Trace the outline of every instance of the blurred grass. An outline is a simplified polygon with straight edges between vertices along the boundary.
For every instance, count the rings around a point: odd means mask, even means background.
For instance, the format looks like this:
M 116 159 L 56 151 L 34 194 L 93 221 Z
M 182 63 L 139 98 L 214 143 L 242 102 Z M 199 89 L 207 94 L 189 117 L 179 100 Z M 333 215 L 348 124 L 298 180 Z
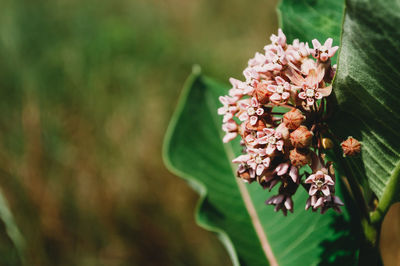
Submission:
M 0 12 L 0 152 L 0 185 L 9 201 L 18 224 L 27 242 L 27 265 L 230 265 L 228 256 L 214 235 L 201 229 L 194 224 L 193 211 L 198 197 L 185 183 L 167 172 L 160 159 L 162 138 L 185 79 L 195 63 L 201 64 L 204 72 L 224 81 L 231 76 L 240 77 L 248 58 L 263 47 L 269 35 L 276 29 L 275 1 L 203 0 L 184 1 L 180 0 L 84 0 L 3 0 Z M 0 265 L 19 265 L 15 251 L 6 235 L 0 230 Z

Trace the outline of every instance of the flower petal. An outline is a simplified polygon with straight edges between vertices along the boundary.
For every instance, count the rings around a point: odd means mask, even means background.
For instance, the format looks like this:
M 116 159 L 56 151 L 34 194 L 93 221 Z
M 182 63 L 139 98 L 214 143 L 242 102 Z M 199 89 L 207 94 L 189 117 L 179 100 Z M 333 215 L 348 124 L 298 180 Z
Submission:
M 315 185 L 311 185 L 311 186 L 309 190 L 309 195 L 311 196 L 315 195 L 318 190 L 316 186 Z
M 282 176 L 282 175 L 286 174 L 289 168 L 289 163 L 282 163 L 278 165 L 276 169 L 277 173 L 278 176 Z
M 292 179 L 294 183 L 298 183 L 299 179 L 298 176 L 299 178 L 298 172 L 298 168 L 294 166 L 291 166 L 291 168 L 289 172 L 289 175 Z
M 313 39 L 312 42 L 314 49 L 317 49 L 321 47 L 321 43 L 316 39 Z
M 265 166 L 262 164 L 258 164 L 256 169 L 256 173 L 259 177 L 265 169 Z
M 235 132 L 228 132 L 228 134 L 227 132 L 223 138 L 223 142 L 226 143 L 227 143 L 235 138 L 237 137 L 235 136 L 239 135 Z
M 299 93 L 298 96 L 299 98 L 305 100 L 306 98 L 306 96 L 305 91 L 304 93 L 303 91 Z
M 333 39 L 332 38 L 328 38 L 325 42 L 324 44 L 325 48 L 330 49 L 332 46 Z
M 254 126 L 257 122 L 258 121 L 258 117 L 256 116 L 251 116 L 250 119 L 250 124 Z
M 324 88 L 318 88 L 316 91 L 320 93 L 323 97 L 326 97 L 330 95 L 332 91 L 332 85 L 331 85 L 329 86 L 328 86 Z
M 276 93 L 275 93 L 270 96 L 270 100 L 273 101 L 277 102 L 281 101 L 282 98 L 280 94 Z
M 330 191 L 328 186 L 327 185 L 323 185 L 325 186 L 322 186 L 321 190 L 325 196 L 329 196 L 330 195 Z

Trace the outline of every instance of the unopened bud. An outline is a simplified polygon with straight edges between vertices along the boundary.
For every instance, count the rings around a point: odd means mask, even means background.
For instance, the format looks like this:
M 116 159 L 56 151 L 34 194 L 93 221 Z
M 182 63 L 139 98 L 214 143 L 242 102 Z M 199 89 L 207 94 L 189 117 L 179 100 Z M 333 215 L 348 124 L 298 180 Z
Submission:
M 297 129 L 301 124 L 304 120 L 305 118 L 301 111 L 297 109 L 292 109 L 292 110 L 286 113 L 283 117 L 283 122 L 286 126 L 288 129 L 293 130 Z
M 261 104 L 265 104 L 269 102 L 269 99 L 270 93 L 267 89 L 268 84 L 261 82 L 260 82 L 256 84 L 254 92 L 254 95 Z
M 313 133 L 306 128 L 308 127 L 302 126 L 301 126 L 298 128 L 290 134 L 290 137 L 292 145 L 297 148 L 306 148 L 310 146 L 312 141 Z
M 250 122 L 247 122 L 246 124 L 246 128 L 250 130 L 262 131 L 265 127 L 266 129 L 265 123 L 260 119 L 258 119 L 257 123 L 253 125 L 252 126 Z
M 307 151 L 299 151 L 298 149 L 294 149 L 290 151 L 290 155 L 289 155 L 292 165 L 297 166 L 295 167 L 302 166 L 303 166 L 310 163 L 311 162 L 311 158 L 309 152 Z
M 342 146 L 344 156 L 353 156 L 359 154 L 361 150 L 361 143 L 356 139 L 350 136 L 346 140 L 341 143 L 341 148 Z

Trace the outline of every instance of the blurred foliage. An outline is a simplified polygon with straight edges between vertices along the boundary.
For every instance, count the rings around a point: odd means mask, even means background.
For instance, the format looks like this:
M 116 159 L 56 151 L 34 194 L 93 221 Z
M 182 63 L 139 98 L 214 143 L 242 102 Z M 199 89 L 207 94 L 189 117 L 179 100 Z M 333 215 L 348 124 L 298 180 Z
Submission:
M 213 235 L 197 227 L 194 222 L 193 211 L 198 196 L 181 181 L 167 172 L 162 165 L 161 156 L 162 137 L 184 81 L 194 63 L 201 64 L 205 73 L 226 81 L 230 74 L 239 77 L 249 57 L 262 48 L 268 37 L 276 28 L 275 1 L 248 1 L 178 0 L 85 0 L 3 0 L 0 12 L 0 152 L 0 186 L 4 191 L 27 243 L 27 265 L 226 265 L 231 264 L 222 246 Z M 16 254 L 3 230 L 0 230 L 0 265 L 18 265 Z

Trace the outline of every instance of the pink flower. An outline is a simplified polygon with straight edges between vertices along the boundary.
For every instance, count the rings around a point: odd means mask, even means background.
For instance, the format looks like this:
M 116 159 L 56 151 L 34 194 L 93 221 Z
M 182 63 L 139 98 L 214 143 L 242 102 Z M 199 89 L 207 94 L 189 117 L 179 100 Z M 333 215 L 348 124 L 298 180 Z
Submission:
M 306 101 L 307 105 L 312 106 L 316 100 L 322 99 L 322 97 L 326 97 L 330 95 L 332 90 L 332 85 L 323 88 L 319 88 L 319 84 L 324 77 L 325 73 L 324 67 L 320 64 L 316 67 L 318 68 L 309 69 L 309 73 L 305 78 L 294 70 L 289 68 L 286 74 L 293 83 L 301 88 L 301 92 L 298 95 L 299 98 Z
M 282 70 L 283 66 L 287 64 L 288 62 L 287 60 L 285 51 L 283 50 L 281 46 L 278 46 L 276 50 L 276 52 L 274 52 L 270 50 L 266 52 L 266 57 L 268 61 L 268 63 L 266 64 L 263 72 L 270 71 L 278 71 Z
M 313 49 L 310 51 L 314 58 L 318 59 L 324 62 L 328 60 L 330 58 L 334 56 L 339 47 L 337 46 L 332 47 L 332 42 L 333 42 L 332 38 L 328 38 L 323 45 L 316 39 L 312 40 L 313 45 Z
M 276 76 L 278 77 L 275 77 L 276 85 L 268 85 L 267 88 L 272 94 L 270 97 L 270 101 L 278 103 L 285 102 L 290 98 L 291 85 L 282 78 L 280 76 Z
M 309 56 L 310 54 L 308 43 L 301 42 L 300 43 L 298 39 L 295 39 L 292 45 L 288 47 L 288 48 L 286 51 L 287 57 L 289 61 L 296 63 L 300 61 L 304 58 Z
M 299 181 L 299 177 L 298 168 L 294 166 L 287 162 L 285 163 L 280 163 L 275 169 L 271 171 L 267 171 L 267 172 L 263 174 L 265 175 L 261 181 L 261 185 L 265 188 L 268 188 L 270 191 L 280 180 L 281 182 L 282 178 L 286 178 L 287 180 L 291 179 L 294 183 L 298 184 L 300 180 Z
M 250 98 L 252 99 L 245 99 L 238 102 L 238 105 L 241 110 L 238 117 L 240 121 L 245 121 L 249 120 L 251 125 L 255 125 L 258 121 L 258 117 L 264 114 L 264 110 L 260 105 L 258 101 L 255 97 Z
M 284 48 L 286 45 L 286 37 L 282 30 L 280 29 L 278 29 L 278 35 L 272 34 L 270 38 L 272 45 L 279 46 Z
M 265 153 L 265 149 L 253 149 L 249 148 L 248 150 L 248 154 L 242 155 L 241 155 L 233 160 L 231 161 L 234 163 L 239 163 L 247 165 L 252 169 L 253 169 L 253 173 L 249 174 L 254 178 L 255 177 L 254 173 L 259 176 L 263 173 L 266 168 L 268 168 L 271 160 L 271 158 L 266 156 L 268 155 Z
M 265 55 L 258 52 L 257 52 L 253 58 L 248 61 L 248 66 L 251 67 L 262 65 L 266 63 L 267 59 Z
M 218 114 L 224 116 L 223 119 L 223 123 L 225 123 L 229 120 L 233 118 L 235 113 L 239 110 L 238 109 L 236 105 L 239 98 L 237 97 L 224 96 L 220 96 L 219 99 L 219 100 L 223 105 L 222 107 L 218 108 Z
M 238 135 L 237 130 L 238 130 L 238 126 L 236 122 L 232 119 L 231 119 L 224 123 L 223 122 L 222 129 L 226 134 L 223 138 L 223 142 L 226 143 L 234 139 Z
M 282 139 L 282 135 L 280 132 L 276 132 L 274 129 L 270 128 L 265 128 L 261 131 L 257 132 L 257 143 L 262 145 L 266 144 L 267 146 L 266 150 L 266 154 L 271 155 L 275 150 L 282 151 L 284 142 Z
M 293 207 L 294 205 L 291 196 L 282 194 L 278 194 L 278 195 L 273 196 L 266 201 L 265 203 L 268 205 L 274 205 L 275 207 L 274 211 L 276 212 L 280 210 L 284 213 L 285 217 L 287 214 L 287 212 L 288 210 L 293 213 Z
M 321 191 L 325 196 L 329 196 L 330 195 L 330 191 L 329 186 L 333 186 L 335 184 L 331 177 L 329 175 L 325 174 L 321 171 L 317 171 L 316 173 L 309 176 L 305 181 L 305 183 L 311 184 L 311 186 L 309 190 L 309 194 L 310 196 L 314 196 L 318 191 Z
M 235 97 L 239 98 L 249 93 L 249 87 L 252 88 L 246 84 L 247 83 L 233 78 L 230 78 L 229 81 L 232 85 L 232 87 L 229 91 L 229 96 L 233 97 L 234 99 Z M 250 93 L 252 92 L 250 89 Z
M 341 212 L 340 206 L 344 206 L 344 204 L 340 199 L 339 197 L 332 195 L 325 197 L 318 197 L 314 195 L 315 196 L 310 196 L 307 201 L 306 204 L 305 210 L 308 210 L 311 206 L 313 211 L 315 211 L 319 208 L 321 208 L 321 214 L 323 214 L 330 208 L 331 208 L 338 213 L 342 213 Z

